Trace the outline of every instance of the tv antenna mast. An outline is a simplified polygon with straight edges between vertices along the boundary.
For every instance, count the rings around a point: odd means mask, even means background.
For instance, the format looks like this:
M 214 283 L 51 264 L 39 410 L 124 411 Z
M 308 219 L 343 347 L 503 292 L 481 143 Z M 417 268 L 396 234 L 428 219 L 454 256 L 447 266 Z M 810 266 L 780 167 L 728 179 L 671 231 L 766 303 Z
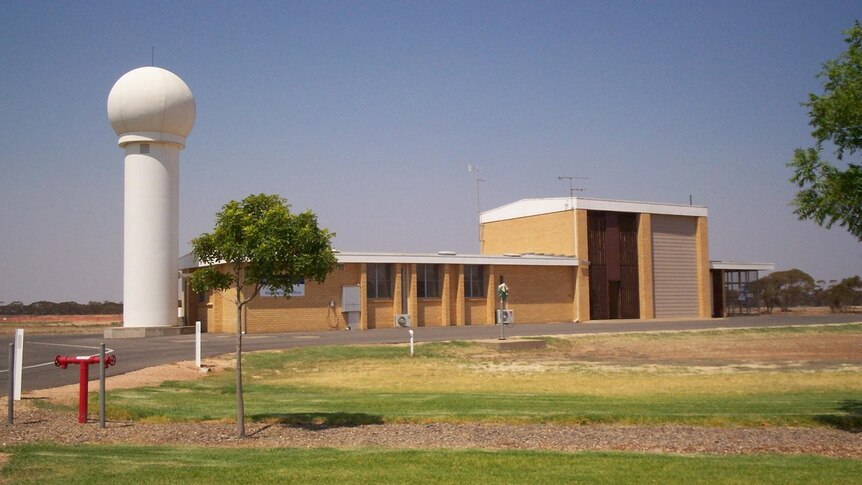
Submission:
M 569 182 L 569 191 L 570 201 L 569 205 L 573 208 L 573 200 L 575 191 L 582 192 L 587 189 L 582 188 L 578 188 L 574 187 L 573 180 L 589 180 L 589 177 L 564 176 L 558 176 L 558 180 L 562 181 L 567 179 Z
M 481 253 L 483 246 L 481 223 L 480 193 L 480 183 L 488 180 L 480 178 L 480 169 L 482 168 L 468 163 L 467 168 L 468 173 L 474 173 L 475 171 L 476 177 L 477 211 L 477 232 L 479 244 L 479 252 Z

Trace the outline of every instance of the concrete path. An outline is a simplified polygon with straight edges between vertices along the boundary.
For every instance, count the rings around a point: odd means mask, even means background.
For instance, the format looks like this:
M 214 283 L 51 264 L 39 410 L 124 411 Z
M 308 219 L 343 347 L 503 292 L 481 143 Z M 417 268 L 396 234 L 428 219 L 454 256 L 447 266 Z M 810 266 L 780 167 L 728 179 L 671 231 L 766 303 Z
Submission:
M 43 389 L 76 383 L 78 379 L 77 365 L 64 370 L 54 366 L 53 361 L 57 354 L 74 356 L 97 354 L 102 342 L 117 355 L 117 365 L 108 369 L 107 375 L 115 375 L 157 365 L 194 359 L 194 335 L 137 339 L 122 339 L 106 340 L 99 334 L 57 335 L 25 334 L 24 370 L 22 384 L 24 390 Z M 770 315 L 700 320 L 649 321 L 634 320 L 594 321 L 588 323 L 520 324 L 506 328 L 506 337 L 526 336 L 708 329 L 762 327 L 858 322 L 862 321 L 862 315 L 837 314 L 818 316 L 798 316 Z M 336 331 L 309 333 L 251 334 L 244 336 L 243 349 L 249 351 L 332 345 L 405 343 L 409 340 L 407 329 L 389 328 L 364 331 Z M 499 326 L 465 326 L 461 327 L 419 327 L 413 329 L 416 342 L 459 340 L 496 339 L 500 336 Z M 236 340 L 233 334 L 203 334 L 202 339 L 202 354 L 204 358 L 234 352 Z M 0 396 L 6 396 L 8 387 L 8 349 L 15 336 L 0 336 Z M 98 379 L 98 367 L 91 367 L 90 378 Z

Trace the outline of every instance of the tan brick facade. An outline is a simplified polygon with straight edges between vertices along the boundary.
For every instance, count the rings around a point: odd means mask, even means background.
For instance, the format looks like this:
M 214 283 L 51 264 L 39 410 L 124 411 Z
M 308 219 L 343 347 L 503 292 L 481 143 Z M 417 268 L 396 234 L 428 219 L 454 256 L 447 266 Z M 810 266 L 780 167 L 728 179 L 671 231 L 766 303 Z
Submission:
M 490 212 L 500 211 L 482 223 L 484 239 L 483 254 L 522 253 L 542 253 L 576 256 L 582 262 L 575 270 L 576 275 L 572 295 L 573 319 L 583 322 L 590 320 L 589 237 L 587 219 L 589 210 L 632 212 L 637 214 L 638 291 L 639 315 L 641 319 L 655 319 L 655 305 L 653 255 L 653 215 L 650 211 L 653 207 L 660 213 L 679 213 L 696 221 L 695 243 L 697 254 L 697 303 L 698 313 L 691 317 L 710 318 L 712 310 L 712 300 L 708 243 L 707 217 L 695 214 L 706 214 L 705 209 L 646 203 L 629 203 L 622 201 L 586 201 L 589 209 L 581 208 L 574 202 L 551 200 L 540 209 L 536 208 L 535 200 L 523 201 L 523 214 L 506 206 Z M 516 311 L 516 322 L 522 319 Z
M 368 263 L 347 263 L 331 274 L 323 284 L 306 283 L 304 295 L 289 298 L 259 296 L 249 303 L 245 314 L 246 330 L 250 334 L 301 331 L 345 330 L 347 317 L 342 311 L 342 287 L 360 285 L 360 329 L 393 328 L 395 315 L 402 313 L 402 269 L 409 275 L 409 297 L 406 306 L 415 326 L 490 325 L 494 323 L 497 304 L 496 287 L 499 277 L 503 276 L 510 289 L 509 309 L 515 309 L 516 321 L 520 323 L 570 322 L 576 312 L 574 295 L 576 268 L 570 266 L 484 265 L 486 297 L 465 297 L 464 264 L 439 264 L 440 297 L 419 299 L 417 289 L 416 264 L 391 263 L 391 296 L 387 298 L 368 298 Z M 208 292 L 204 302 L 197 304 L 193 313 L 203 322 L 207 331 L 215 333 L 233 333 L 236 329 L 236 312 L 231 290 L 227 292 Z M 196 302 L 196 295 L 189 295 Z
M 526 217 L 483 224 L 483 246 L 481 250 L 482 254 L 525 253 L 540 253 L 573 256 L 573 251 L 575 247 L 573 211 L 564 211 L 533 217 Z
M 291 298 L 258 297 L 246 308 L 247 331 L 251 333 L 340 330 L 347 327 L 347 315 L 342 312 L 342 289 L 346 286 L 359 287 L 359 314 L 357 320 L 359 329 L 392 328 L 396 316 L 406 312 L 416 326 L 493 325 L 498 304 L 496 289 L 502 277 L 510 289 L 509 307 L 515 311 L 515 320 L 519 323 L 590 321 L 590 239 L 593 235 L 588 228 L 588 214 L 594 210 L 637 214 L 637 273 L 635 294 L 640 319 L 650 319 L 656 316 L 656 268 L 654 262 L 656 223 L 668 214 L 696 221 L 695 242 L 697 257 L 697 316 L 704 318 L 711 316 L 712 302 L 706 209 L 655 203 L 567 199 L 532 199 L 495 209 L 481 227 L 483 238 L 482 255 L 462 256 L 442 252 L 438 255 L 388 255 L 351 253 L 350 258 L 341 254 L 339 267 L 324 284 L 306 283 L 304 296 Z M 199 318 L 209 332 L 235 332 L 235 307 L 228 293 L 207 293 L 202 303 L 191 293 L 189 297 L 189 323 Z M 418 298 L 417 264 L 434 264 L 437 268 L 439 295 L 432 298 Z M 373 264 L 387 264 L 389 294 L 382 297 L 369 297 L 369 266 Z M 482 266 L 485 296 L 468 297 L 467 265 Z M 507 253 L 524 254 L 519 259 Z

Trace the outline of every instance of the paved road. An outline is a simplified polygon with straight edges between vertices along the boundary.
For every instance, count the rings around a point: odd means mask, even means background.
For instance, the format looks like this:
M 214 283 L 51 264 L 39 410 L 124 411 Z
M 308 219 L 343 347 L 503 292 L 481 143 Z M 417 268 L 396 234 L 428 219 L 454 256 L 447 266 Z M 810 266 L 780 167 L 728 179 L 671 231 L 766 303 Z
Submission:
M 24 369 L 22 383 L 23 390 L 42 389 L 76 383 L 78 378 L 78 369 L 71 366 L 65 370 L 53 366 L 54 357 L 59 354 L 72 356 L 97 354 L 102 341 L 117 357 L 117 365 L 107 370 L 107 375 L 116 375 L 156 365 L 194 359 L 194 335 L 140 339 L 123 339 L 105 340 L 101 334 L 55 335 L 25 334 Z M 862 320 L 862 316 L 837 314 L 820 316 L 789 316 L 769 315 L 705 320 L 677 321 L 597 321 L 581 324 L 564 323 L 554 324 L 522 324 L 506 329 L 506 336 L 524 336 L 670 330 L 761 327 L 857 322 Z M 336 331 L 311 333 L 250 334 L 244 337 L 244 351 L 266 350 L 313 346 L 357 344 L 406 343 L 408 338 L 407 329 L 394 328 L 363 331 Z M 500 336 L 499 326 L 466 326 L 462 327 L 426 327 L 414 328 L 416 342 L 454 340 L 496 339 Z M 235 351 L 235 336 L 223 334 L 203 334 L 202 339 L 202 354 L 204 358 Z M 0 396 L 6 396 L 8 387 L 8 350 L 14 336 L 0 336 Z M 98 378 L 98 367 L 91 367 L 90 378 Z

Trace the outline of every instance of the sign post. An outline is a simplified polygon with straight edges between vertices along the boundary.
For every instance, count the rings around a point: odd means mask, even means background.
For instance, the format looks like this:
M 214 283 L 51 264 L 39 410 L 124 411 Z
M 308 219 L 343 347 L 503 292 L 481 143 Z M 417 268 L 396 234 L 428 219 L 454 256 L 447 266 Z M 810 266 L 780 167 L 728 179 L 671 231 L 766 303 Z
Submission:
M 506 308 L 506 302 L 508 298 L 509 290 L 508 286 L 503 282 L 497 288 L 497 292 L 500 299 L 500 310 L 499 314 L 501 316 L 498 318 L 501 332 L 499 340 L 506 340 L 505 335 L 505 324 L 502 317 L 503 312 Z
M 15 382 L 14 373 L 15 362 L 14 355 L 14 343 L 9 344 L 8 367 L 8 402 L 7 409 L 8 413 L 7 420 L 8 424 L 13 424 L 14 420 L 14 380 Z

